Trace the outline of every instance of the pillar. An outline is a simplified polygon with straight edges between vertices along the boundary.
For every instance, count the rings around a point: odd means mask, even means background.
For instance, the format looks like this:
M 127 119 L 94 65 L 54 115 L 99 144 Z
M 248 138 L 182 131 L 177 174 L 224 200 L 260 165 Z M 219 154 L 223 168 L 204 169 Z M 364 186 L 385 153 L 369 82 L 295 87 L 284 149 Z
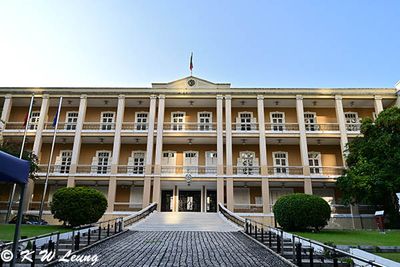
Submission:
M 234 188 L 233 169 L 232 148 L 232 126 L 231 103 L 231 96 L 227 95 L 229 96 L 225 96 L 225 132 L 226 154 L 226 176 L 227 176 L 226 180 L 227 208 L 232 211 L 234 210 L 234 198 L 233 194 Z
M 376 116 L 378 116 L 380 112 L 384 111 L 383 110 L 382 97 L 377 95 L 375 95 L 374 98 L 374 104 L 375 112 Z
M 160 188 L 161 163 L 162 158 L 163 140 L 163 125 L 164 121 L 165 101 L 165 96 L 160 94 L 159 99 L 158 111 L 157 126 L 156 146 L 155 155 L 154 180 L 153 181 L 153 202 L 159 203 L 158 204 L 157 208 L 159 211 L 161 207 L 160 198 L 161 193 Z
M 396 100 L 395 106 L 399 107 L 400 109 L 400 81 L 398 82 L 397 82 L 395 86 L 396 90 L 397 99 Z
M 81 137 L 83 126 L 85 120 L 87 105 L 87 95 L 81 95 L 77 121 L 74 138 L 72 154 L 71 158 L 71 162 L 69 175 L 67 183 L 67 187 L 71 187 L 75 186 L 75 179 L 74 174 L 76 173 L 77 167 L 79 160 L 81 145 Z
M 304 117 L 303 96 L 297 94 L 296 99 L 296 106 L 297 118 L 299 126 L 300 138 L 300 148 L 301 160 L 303 168 L 303 175 L 305 176 L 304 183 L 304 192 L 307 194 L 312 194 L 312 184 L 310 176 L 310 171 L 308 159 L 308 153 L 307 140 L 305 126 Z
M 42 144 L 42 133 L 46 123 L 49 105 L 49 95 L 43 95 L 42 98 L 39 121 L 38 120 L 37 128 L 34 141 L 32 152 L 40 159 L 41 148 Z M 29 204 L 31 200 L 33 194 L 34 188 L 34 183 L 32 179 L 28 179 L 28 183 L 26 186 L 26 192 L 24 201 L 23 206 L 23 211 L 26 212 L 29 208 Z
M 5 97 L 5 98 L 2 110 L 0 122 L 0 131 L 3 130 L 4 126 L 5 123 L 8 122 L 11 111 L 12 105 L 12 98 L 11 94 L 7 94 Z
M 335 99 L 335 105 L 336 115 L 337 121 L 339 125 L 340 136 L 341 153 L 343 162 L 343 166 L 346 166 L 346 156 L 345 152 L 346 146 L 348 142 L 347 131 L 346 126 L 346 122 L 344 113 L 342 100 L 342 96 L 336 94 Z
M 266 142 L 265 125 L 264 99 L 264 95 L 257 95 L 257 107 L 259 126 L 259 140 L 260 162 L 260 172 L 262 176 L 261 185 L 262 193 L 263 209 L 263 213 L 270 213 L 270 199 L 269 184 L 268 171 Z
M 216 98 L 217 114 L 217 202 L 223 204 L 224 202 L 224 169 L 223 144 L 224 146 L 223 139 L 223 96 L 219 95 L 218 94 Z
M 154 139 L 155 118 L 157 101 L 157 95 L 151 95 L 150 97 L 149 120 L 148 127 L 147 142 L 145 170 L 144 186 L 142 206 L 143 208 L 147 207 L 150 203 L 151 182 L 152 162 L 153 157 Z

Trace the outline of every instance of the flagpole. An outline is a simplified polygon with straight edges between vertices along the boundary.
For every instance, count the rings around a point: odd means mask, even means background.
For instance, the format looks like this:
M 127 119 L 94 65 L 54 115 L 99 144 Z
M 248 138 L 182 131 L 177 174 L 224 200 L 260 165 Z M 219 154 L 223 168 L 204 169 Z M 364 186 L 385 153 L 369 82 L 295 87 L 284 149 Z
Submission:
M 21 146 L 20 154 L 19 158 L 22 159 L 25 144 L 26 140 L 27 132 L 29 125 L 30 118 L 33 106 L 34 96 L 34 94 L 32 94 L 30 104 L 27 118 L 24 133 L 23 140 Z M 7 214 L 6 215 L 5 222 L 8 223 L 10 215 L 11 215 L 12 207 L 12 205 L 16 189 L 17 184 L 14 184 L 12 189 L 8 204 Z
M 49 177 L 49 174 L 51 166 L 55 144 L 59 119 L 62 104 L 62 100 L 63 98 L 61 95 L 59 102 L 58 109 L 56 115 L 56 122 L 54 126 L 53 138 L 52 143 L 47 169 L 45 183 L 43 192 L 40 205 L 39 214 L 39 220 L 43 219 L 42 218 L 44 206 L 44 202 L 47 190 Z

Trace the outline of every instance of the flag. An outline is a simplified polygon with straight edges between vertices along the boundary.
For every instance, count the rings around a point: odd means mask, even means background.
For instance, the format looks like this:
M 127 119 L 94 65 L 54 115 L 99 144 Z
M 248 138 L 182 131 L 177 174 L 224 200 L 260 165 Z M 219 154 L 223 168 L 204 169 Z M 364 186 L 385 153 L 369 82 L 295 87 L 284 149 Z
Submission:
M 52 125 L 54 128 L 56 126 L 58 118 L 58 109 L 54 117 Z
M 193 68 L 193 52 L 191 53 L 190 62 L 190 66 L 189 67 L 191 72 Z
M 28 119 L 29 115 L 28 111 L 25 116 L 23 126 L 26 126 L 27 124 Z

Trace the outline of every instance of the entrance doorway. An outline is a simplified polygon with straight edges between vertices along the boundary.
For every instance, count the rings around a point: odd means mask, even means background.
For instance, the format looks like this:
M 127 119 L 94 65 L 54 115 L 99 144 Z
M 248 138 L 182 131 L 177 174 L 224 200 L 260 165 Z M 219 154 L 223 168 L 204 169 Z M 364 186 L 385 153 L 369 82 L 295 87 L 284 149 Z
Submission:
M 179 191 L 179 204 L 178 211 L 183 212 L 201 212 L 201 191 Z
M 206 199 L 206 212 L 217 212 L 217 192 L 214 190 L 207 190 Z
M 161 211 L 164 212 L 171 212 L 173 209 L 173 190 L 164 190 L 162 191 L 161 206 Z

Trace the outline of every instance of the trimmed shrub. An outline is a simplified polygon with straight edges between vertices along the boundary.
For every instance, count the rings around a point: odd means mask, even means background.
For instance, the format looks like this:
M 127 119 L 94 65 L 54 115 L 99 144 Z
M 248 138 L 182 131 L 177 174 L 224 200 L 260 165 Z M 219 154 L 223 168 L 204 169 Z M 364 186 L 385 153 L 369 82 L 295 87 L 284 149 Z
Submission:
M 325 200 L 318 196 L 299 193 L 287 195 L 279 198 L 273 207 L 274 216 L 279 224 L 284 230 L 293 231 L 301 231 L 309 229 L 315 229 L 317 232 L 327 225 L 329 219 L 331 214 L 331 210 L 329 205 Z
M 108 205 L 105 196 L 99 191 L 95 189 L 86 187 L 73 187 L 71 188 L 61 188 L 54 193 L 52 201 L 50 204 L 51 208 L 51 212 L 56 219 L 63 221 L 65 225 L 75 226 L 93 223 L 98 221 L 104 214 Z

